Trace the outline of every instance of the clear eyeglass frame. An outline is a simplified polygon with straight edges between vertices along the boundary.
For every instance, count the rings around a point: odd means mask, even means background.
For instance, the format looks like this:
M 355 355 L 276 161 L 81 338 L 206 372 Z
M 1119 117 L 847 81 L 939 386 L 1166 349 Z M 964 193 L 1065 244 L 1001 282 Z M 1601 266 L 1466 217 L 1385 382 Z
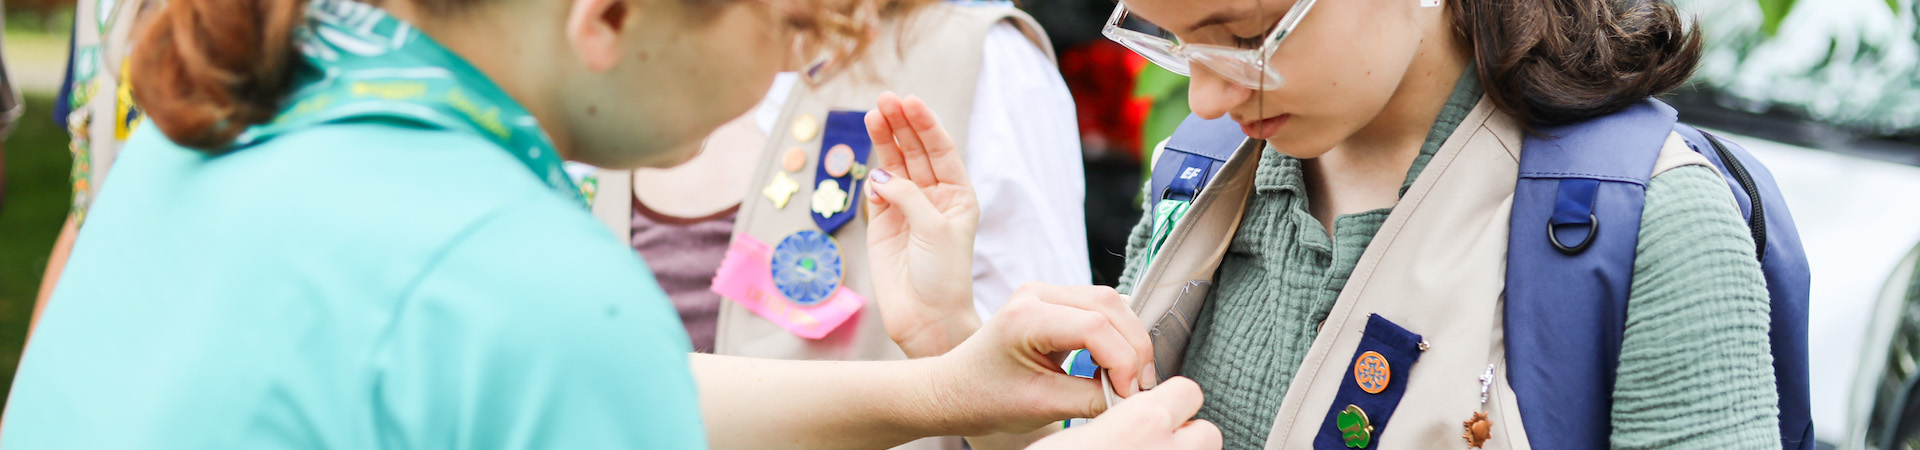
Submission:
M 1191 76 L 1191 65 L 1196 62 L 1205 66 L 1212 72 L 1236 84 L 1252 89 L 1276 89 L 1283 84 L 1284 78 L 1275 68 L 1268 64 L 1280 43 L 1294 31 L 1314 4 L 1316 0 L 1299 0 L 1276 24 L 1258 49 L 1250 49 L 1208 44 L 1189 44 L 1121 27 L 1129 15 L 1125 1 L 1119 2 L 1103 29 L 1102 34 L 1163 68 L 1184 76 Z

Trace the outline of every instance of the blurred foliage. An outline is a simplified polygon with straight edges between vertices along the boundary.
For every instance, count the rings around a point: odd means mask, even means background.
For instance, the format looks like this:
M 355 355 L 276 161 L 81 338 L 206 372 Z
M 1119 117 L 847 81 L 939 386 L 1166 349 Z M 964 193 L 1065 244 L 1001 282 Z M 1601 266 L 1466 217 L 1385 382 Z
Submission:
M 1865 135 L 1899 135 L 1920 132 L 1920 52 L 1920 24 L 1916 24 L 1916 0 L 1827 0 L 1820 2 L 1796 2 L 1792 0 L 1675 0 L 1682 8 L 1697 19 L 1707 47 L 1694 80 L 1714 93 L 1723 107 L 1753 112 L 1787 112 Z
M 1770 36 L 1777 34 L 1780 25 L 1794 5 L 1795 0 L 1756 0 L 1763 14 L 1761 29 L 1765 35 Z M 1896 0 L 1889 0 L 1890 4 Z
M 1777 34 L 1779 28 L 1795 4 L 1796 0 L 1756 0 L 1763 14 L 1763 20 L 1761 26 L 1761 30 L 1765 35 L 1770 36 Z M 1897 13 L 1900 9 L 1899 0 L 1885 0 L 1890 10 Z

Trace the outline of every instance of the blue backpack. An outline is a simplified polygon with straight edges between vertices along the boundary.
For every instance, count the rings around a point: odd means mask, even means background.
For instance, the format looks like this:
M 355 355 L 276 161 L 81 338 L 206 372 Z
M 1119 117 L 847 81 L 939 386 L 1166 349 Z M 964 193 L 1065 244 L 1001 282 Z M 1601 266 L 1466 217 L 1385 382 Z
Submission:
M 1814 438 L 1810 417 L 1807 342 L 1809 269 L 1794 223 L 1769 171 L 1741 147 L 1679 123 L 1674 109 L 1651 98 L 1619 112 L 1573 124 L 1539 128 L 1524 140 L 1512 214 L 1506 279 L 1505 332 L 1508 382 L 1516 395 L 1529 440 L 1536 449 L 1607 449 L 1611 430 L 1611 402 L 1645 191 L 1658 155 L 1671 132 L 1678 132 L 1692 149 L 1704 156 L 1723 173 L 1753 234 L 1771 300 L 1771 344 L 1778 391 L 1783 449 L 1812 449 Z M 1243 139 L 1237 124 L 1227 119 L 1206 120 L 1190 115 L 1169 139 L 1155 165 L 1148 192 L 1150 201 L 1193 199 Z

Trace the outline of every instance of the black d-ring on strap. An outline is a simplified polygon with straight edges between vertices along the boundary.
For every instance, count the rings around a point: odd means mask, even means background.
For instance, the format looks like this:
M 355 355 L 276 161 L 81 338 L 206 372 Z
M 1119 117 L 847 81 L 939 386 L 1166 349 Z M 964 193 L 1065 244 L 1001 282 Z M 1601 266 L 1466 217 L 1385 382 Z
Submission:
M 1586 249 L 1594 242 L 1599 225 L 1597 218 L 1594 214 L 1590 213 L 1589 218 L 1587 235 L 1576 245 L 1569 247 L 1558 240 L 1556 232 L 1557 225 L 1549 220 L 1547 226 L 1547 234 L 1552 245 L 1558 250 L 1564 254 L 1571 255 L 1576 255 L 1582 252 Z

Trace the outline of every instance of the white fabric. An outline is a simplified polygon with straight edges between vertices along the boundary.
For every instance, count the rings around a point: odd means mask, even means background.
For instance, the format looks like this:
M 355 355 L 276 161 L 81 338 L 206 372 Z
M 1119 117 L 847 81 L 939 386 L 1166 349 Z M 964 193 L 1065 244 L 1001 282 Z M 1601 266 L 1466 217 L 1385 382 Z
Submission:
M 967 164 L 982 210 L 974 254 L 974 299 L 982 321 L 1004 304 L 1019 285 L 1032 281 L 1081 286 L 1091 282 L 1084 216 L 1085 187 L 1075 105 L 1058 68 L 1017 28 L 1004 22 L 988 30 L 968 135 Z
M 777 123 L 780 114 L 783 110 L 784 102 L 790 94 L 791 90 L 799 75 L 794 72 L 783 72 L 778 74 L 771 85 L 768 93 L 756 108 L 754 112 L 754 120 L 765 136 L 777 136 L 771 131 Z
M 968 170 L 982 209 L 974 253 L 973 273 L 975 306 L 983 321 L 1004 304 L 1019 285 L 1032 281 L 1080 286 L 1091 282 L 1084 217 L 1085 185 L 1074 102 L 1056 66 L 1015 26 L 1001 22 L 990 29 L 985 38 L 982 63 L 965 151 Z M 793 85 L 793 74 L 781 74 L 761 104 L 761 111 L 780 111 Z M 770 135 L 776 119 L 763 114 L 754 119 Z

